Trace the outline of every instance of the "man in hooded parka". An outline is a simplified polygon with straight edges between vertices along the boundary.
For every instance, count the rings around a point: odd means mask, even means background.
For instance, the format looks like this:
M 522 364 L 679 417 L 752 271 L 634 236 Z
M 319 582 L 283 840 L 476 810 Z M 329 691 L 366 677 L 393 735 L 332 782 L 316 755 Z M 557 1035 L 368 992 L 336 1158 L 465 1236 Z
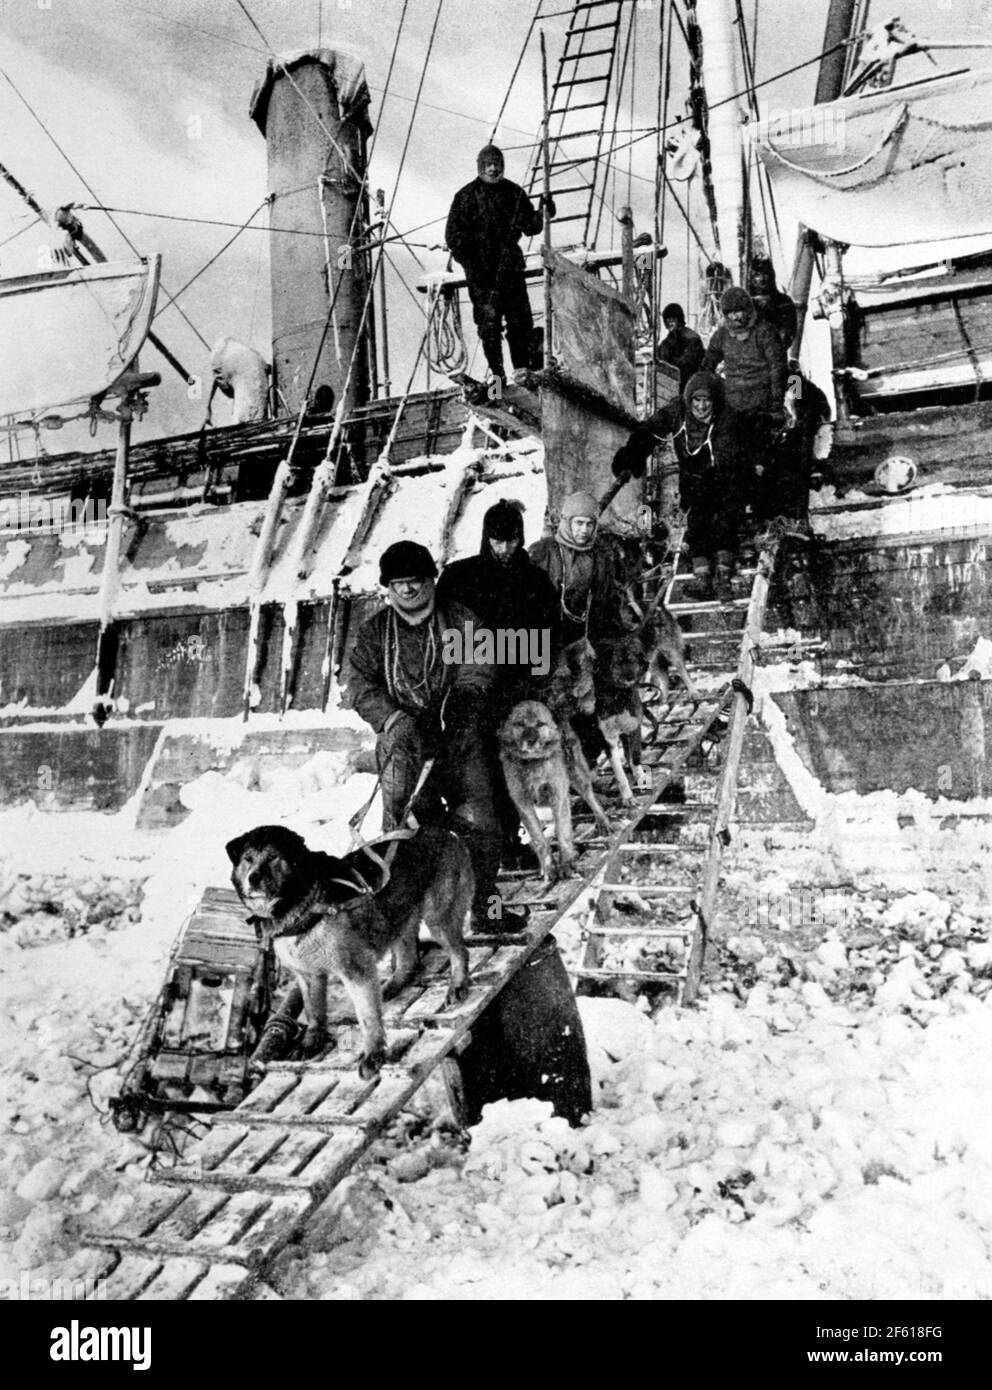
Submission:
M 560 643 L 563 647 L 586 637 L 595 648 L 604 640 L 608 641 L 622 630 L 620 615 L 622 585 L 615 554 L 598 534 L 599 506 L 592 494 L 579 491 L 568 495 L 562 504 L 559 522 L 554 535 L 543 537 L 530 547 L 530 558 L 548 577 L 554 590 Z
M 732 417 L 726 406 L 723 381 L 712 373 L 698 372 L 689 380 L 681 397 L 668 403 L 636 429 L 614 457 L 612 468 L 616 476 L 627 470 L 635 477 L 643 477 L 650 454 L 664 439 L 671 438 L 679 466 L 680 505 L 688 512 L 685 542 L 693 563 L 695 593 L 699 598 L 708 597 L 714 569 L 719 590 L 729 582 L 739 541 L 751 476 L 746 460 L 739 455 Z
M 538 368 L 533 319 L 528 297 L 520 238 L 537 234 L 543 228 L 543 219 L 521 187 L 504 177 L 504 155 L 491 143 L 480 151 L 477 159 L 478 177 L 455 193 L 448 216 L 445 237 L 448 248 L 465 273 L 474 319 L 486 360 L 494 379 L 505 382 L 501 336 L 503 320 L 513 368 Z

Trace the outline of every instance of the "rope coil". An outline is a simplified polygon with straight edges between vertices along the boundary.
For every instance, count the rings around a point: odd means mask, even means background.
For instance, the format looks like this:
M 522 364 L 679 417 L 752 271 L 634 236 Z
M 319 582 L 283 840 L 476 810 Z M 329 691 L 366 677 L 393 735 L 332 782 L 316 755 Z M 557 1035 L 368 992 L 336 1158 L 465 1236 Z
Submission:
M 468 358 L 461 318 L 460 302 L 454 278 L 443 272 L 427 278 L 427 358 L 431 370 L 443 375 L 457 374 L 465 370 Z

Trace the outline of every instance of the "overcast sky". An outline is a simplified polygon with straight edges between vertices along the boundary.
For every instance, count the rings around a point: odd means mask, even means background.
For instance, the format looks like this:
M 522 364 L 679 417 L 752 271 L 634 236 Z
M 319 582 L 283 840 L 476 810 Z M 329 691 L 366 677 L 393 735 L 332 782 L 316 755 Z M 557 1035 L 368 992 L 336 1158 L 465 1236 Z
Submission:
M 233 0 L 0 0 L 0 65 L 80 172 L 76 174 L 0 75 L 0 157 L 47 208 L 72 200 L 132 210 L 241 223 L 267 194 L 265 142 L 248 118 L 248 100 L 271 47 L 279 52 L 317 44 L 345 46 L 365 59 L 377 129 L 371 183 L 392 190 L 438 0 L 411 0 L 388 99 L 381 113 L 382 92 L 403 3 L 391 0 L 245 0 L 265 42 Z M 438 242 L 453 191 L 475 175 L 475 156 L 496 118 L 534 10 L 533 0 L 445 0 L 394 211 L 401 230 L 431 222 L 411 236 L 426 267 L 441 269 L 444 256 L 428 244 Z M 208 345 L 227 332 L 269 355 L 269 291 L 266 234 L 248 230 L 179 300 Z M 142 254 L 163 253 L 163 286 L 172 293 L 198 272 L 235 229 L 139 216 L 130 210 L 116 219 Z M 757 42 L 758 80 L 818 54 L 828 0 L 760 0 Z M 522 179 L 529 150 L 541 120 L 539 48 L 530 43 L 499 130 L 510 178 Z M 618 125 L 639 129 L 654 124 L 656 107 L 658 4 L 643 4 L 638 14 L 635 106 L 624 103 Z M 989 0 L 909 0 L 899 11 L 925 35 L 991 32 Z M 25 228 L 31 216 L 7 185 L 0 185 L 0 270 L 5 277 L 35 270 L 42 228 Z M 202 411 L 152 349 L 141 363 L 164 374 L 141 434 L 160 435 L 197 427 Z M 654 138 L 615 156 L 620 203 L 629 183 L 637 228 L 651 227 Z M 390 270 L 395 387 L 402 386 L 404 352 L 419 341 L 418 310 Z M 194 372 L 206 371 L 208 351 L 173 308 L 164 309 L 155 329 Z M 763 90 L 771 106 L 806 104 L 812 97 L 816 68 L 810 67 Z M 684 227 L 672 225 L 664 297 L 685 298 Z M 105 214 L 82 214 L 86 227 L 112 259 L 132 254 Z M 568 19 L 561 13 L 543 22 L 553 69 Z M 688 66 L 680 47 L 674 50 L 674 110 L 680 110 Z M 411 285 L 419 270 L 410 252 L 394 249 L 395 267 Z M 543 0 L 544 13 L 568 11 L 568 0 Z M 754 0 L 743 0 L 750 25 Z M 65 447 L 63 434 L 50 447 Z

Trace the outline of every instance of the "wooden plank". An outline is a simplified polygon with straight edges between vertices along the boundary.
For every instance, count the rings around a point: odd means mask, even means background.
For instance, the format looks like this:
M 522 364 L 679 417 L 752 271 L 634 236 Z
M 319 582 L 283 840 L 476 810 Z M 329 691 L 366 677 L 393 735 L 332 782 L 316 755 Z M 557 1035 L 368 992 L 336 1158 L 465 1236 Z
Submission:
M 154 1228 L 142 1234 L 142 1238 L 154 1239 L 159 1244 L 169 1244 L 180 1247 L 191 1241 L 224 1206 L 227 1199 L 222 1193 L 199 1188 L 190 1188 L 183 1195 L 182 1201 L 168 1218 L 156 1224 Z
M 637 981 L 649 983 L 677 983 L 685 980 L 684 972 L 670 972 L 646 971 L 624 968 L 613 968 L 581 965 L 574 972 L 579 978 L 590 979 Z
M 230 1263 L 212 1263 L 207 1269 L 205 1276 L 193 1289 L 188 1296 L 188 1301 L 222 1301 L 247 1297 L 253 1285 L 253 1278 L 242 1265 Z
M 261 1169 L 276 1152 L 283 1141 L 283 1136 L 275 1128 L 250 1130 L 243 1141 L 224 1159 L 223 1166 L 225 1173 L 236 1174 L 243 1177 Z
M 449 988 L 448 981 L 441 981 L 424 992 L 420 997 L 403 1015 L 403 1024 L 415 1026 L 423 1017 L 433 1017 L 440 1013 L 444 1008 Z
M 305 1218 L 314 1209 L 316 1202 L 306 1193 L 292 1193 L 270 1199 L 264 1212 L 252 1225 L 237 1244 L 238 1259 L 250 1267 L 261 1266 L 273 1257 L 292 1238 Z M 241 1201 L 239 1197 L 231 1201 Z
M 341 1114 L 332 1108 L 317 1120 L 311 1115 L 281 1115 L 277 1113 L 256 1115 L 252 1116 L 249 1123 L 252 1129 L 278 1134 L 298 1129 L 316 1128 L 331 1132 L 342 1125 L 355 1125 L 361 1123 L 346 1112 Z M 219 1114 L 216 1118 L 220 1124 L 230 1123 L 230 1118 Z
M 399 995 L 384 1003 L 383 1017 L 387 1032 L 391 1029 L 396 1028 L 410 1007 L 426 992 L 427 986 L 419 982 L 415 985 L 403 990 Z
M 683 930 L 630 926 L 592 926 L 584 928 L 588 935 L 608 938 L 634 937 L 666 941 L 684 944 L 691 934 L 690 926 Z
M 202 1261 L 192 1258 L 174 1258 L 166 1260 L 158 1274 L 145 1287 L 137 1296 L 137 1301 L 176 1301 L 188 1297 L 190 1293 L 202 1279 L 206 1271 L 206 1266 Z
M 198 1180 L 204 1171 L 209 1171 L 222 1163 L 235 1148 L 252 1132 L 243 1124 L 239 1126 L 215 1126 L 176 1167 L 163 1176 L 163 1180 L 169 1183 L 180 1183 Z
M 371 1095 L 377 1084 L 376 1079 L 362 1079 L 356 1072 L 344 1075 L 332 1093 L 312 1110 L 308 1118 L 319 1120 L 331 1113 L 350 1113 Z
M 225 1196 L 222 1203 L 217 1205 L 209 1220 L 189 1239 L 188 1246 L 191 1253 L 196 1252 L 204 1255 L 222 1251 L 235 1252 L 241 1249 L 241 1237 L 259 1218 L 261 1214 L 267 1212 L 272 1201 L 279 1200 L 257 1191 L 244 1191 Z M 156 1238 L 165 1238 L 165 1228 L 155 1234 Z M 211 1191 L 210 1196 L 216 1199 L 217 1193 Z
M 336 1071 L 301 1073 L 297 1086 L 280 1101 L 274 1111 L 281 1118 L 307 1116 L 317 1104 L 326 1099 L 338 1083 L 339 1077 Z
M 110 1237 L 116 1234 L 126 1238 L 138 1238 L 157 1227 L 163 1219 L 178 1208 L 184 1200 L 184 1194 L 171 1188 L 156 1185 L 144 1189 L 138 1194 L 135 1204 L 113 1232 L 104 1232 L 95 1227 L 88 1232 L 89 1236 L 106 1235 Z
M 356 1129 L 330 1139 L 296 1175 L 295 1181 L 304 1186 L 316 1201 L 322 1200 L 349 1171 L 372 1143 L 371 1133 Z
M 420 1075 L 411 1076 L 405 1069 L 393 1074 L 385 1067 L 379 1085 L 370 1097 L 353 1112 L 356 1120 L 360 1120 L 374 1130 L 388 1122 L 420 1084 L 422 1079 Z
M 123 1256 L 100 1290 L 93 1292 L 90 1298 L 112 1302 L 129 1301 L 138 1297 L 144 1288 L 148 1286 L 162 1267 L 163 1261 L 150 1256 L 128 1254 Z
M 306 1166 L 329 1141 L 327 1133 L 313 1129 L 298 1129 L 284 1135 L 277 1149 L 259 1171 L 258 1176 L 267 1181 L 274 1179 L 278 1180 L 296 1177 L 299 1171 Z
M 270 1068 L 267 1074 L 260 1083 L 238 1107 L 238 1114 L 266 1113 L 270 1111 L 292 1091 L 298 1083 L 298 1076 Z

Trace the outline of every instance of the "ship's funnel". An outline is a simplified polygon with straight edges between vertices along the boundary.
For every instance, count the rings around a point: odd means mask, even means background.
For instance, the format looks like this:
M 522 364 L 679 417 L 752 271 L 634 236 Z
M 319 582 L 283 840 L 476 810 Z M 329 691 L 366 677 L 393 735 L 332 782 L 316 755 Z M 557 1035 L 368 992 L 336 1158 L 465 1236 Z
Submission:
M 358 249 L 367 239 L 366 195 L 361 183 L 365 167 L 369 96 L 363 62 L 348 54 L 325 48 L 288 53 L 270 61 L 252 96 L 250 114 L 267 140 L 271 226 L 271 260 L 273 370 L 280 410 L 296 413 L 303 403 L 335 287 L 339 285 L 335 309 L 309 393 L 311 402 L 320 387 L 332 388 L 335 401 L 340 400 L 359 333 L 368 280 L 367 254 Z M 368 363 L 364 333 L 346 395 L 348 409 L 368 400 Z

